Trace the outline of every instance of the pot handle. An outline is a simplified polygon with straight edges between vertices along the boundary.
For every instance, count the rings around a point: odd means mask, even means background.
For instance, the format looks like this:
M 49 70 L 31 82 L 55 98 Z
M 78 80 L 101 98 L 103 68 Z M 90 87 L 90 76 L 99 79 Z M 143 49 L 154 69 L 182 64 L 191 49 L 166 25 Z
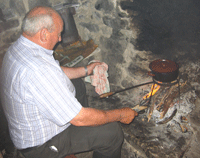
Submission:
M 151 72 L 153 71 L 148 71 L 148 75 L 150 76 L 154 76 L 156 75 Z

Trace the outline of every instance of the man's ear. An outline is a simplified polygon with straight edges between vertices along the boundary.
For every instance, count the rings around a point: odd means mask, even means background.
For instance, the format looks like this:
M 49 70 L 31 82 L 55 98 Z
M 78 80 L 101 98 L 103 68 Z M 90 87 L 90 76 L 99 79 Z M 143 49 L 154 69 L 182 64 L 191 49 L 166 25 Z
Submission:
M 48 32 L 49 31 L 45 28 L 41 30 L 40 33 L 40 38 L 41 42 L 46 42 L 47 40 Z

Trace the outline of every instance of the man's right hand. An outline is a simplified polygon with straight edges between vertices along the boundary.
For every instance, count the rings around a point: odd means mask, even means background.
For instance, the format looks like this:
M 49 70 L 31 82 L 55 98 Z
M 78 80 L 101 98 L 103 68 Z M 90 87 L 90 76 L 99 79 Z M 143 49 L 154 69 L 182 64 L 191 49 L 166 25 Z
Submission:
M 121 123 L 128 124 L 132 122 L 132 120 L 139 114 L 137 112 L 128 107 L 124 107 L 126 108 L 122 108 L 121 111 L 120 120 L 119 120 Z
M 81 111 L 70 121 L 70 123 L 76 126 L 96 126 L 101 125 L 112 122 L 118 121 L 122 123 L 127 124 L 131 123 L 132 121 L 138 114 L 137 112 L 128 107 L 123 108 L 119 109 L 109 110 L 102 110 L 91 108 L 86 108 L 82 107 Z

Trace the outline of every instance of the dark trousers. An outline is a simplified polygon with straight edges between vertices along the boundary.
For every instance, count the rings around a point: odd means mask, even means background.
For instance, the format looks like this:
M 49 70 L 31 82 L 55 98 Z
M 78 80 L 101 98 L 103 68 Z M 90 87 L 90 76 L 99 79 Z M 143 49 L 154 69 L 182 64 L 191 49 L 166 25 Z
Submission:
M 40 146 L 27 149 L 21 151 L 26 158 L 63 158 L 67 155 L 79 153 L 89 151 L 93 151 L 93 158 L 121 158 L 121 148 L 123 141 L 123 133 L 120 125 L 116 122 L 113 123 L 111 123 L 99 126 L 93 127 L 80 127 L 71 125 L 64 131 L 54 137 L 50 140 L 44 144 Z M 72 81 L 77 91 L 76 96 L 79 102 L 84 106 L 88 106 L 87 101 L 85 86 L 81 79 L 77 79 Z M 91 118 L 92 120 L 92 115 Z

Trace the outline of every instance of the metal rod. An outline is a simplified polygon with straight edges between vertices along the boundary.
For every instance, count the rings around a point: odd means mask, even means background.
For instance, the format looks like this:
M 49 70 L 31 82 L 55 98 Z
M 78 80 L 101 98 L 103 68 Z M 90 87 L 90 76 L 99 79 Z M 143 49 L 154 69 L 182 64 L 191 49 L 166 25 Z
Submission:
M 135 88 L 137 88 L 137 87 L 149 84 L 154 83 L 152 80 L 151 82 L 149 82 L 137 85 L 127 88 L 120 90 L 119 90 L 114 93 L 118 93 L 121 92 Z
M 155 83 L 152 81 L 150 82 L 149 82 L 137 85 L 127 88 L 120 90 L 119 90 L 115 92 L 110 92 L 100 95 L 100 98 L 104 98 L 115 94 L 118 93 L 128 90 L 139 87 L 140 86 L 147 85 L 148 84 Z

